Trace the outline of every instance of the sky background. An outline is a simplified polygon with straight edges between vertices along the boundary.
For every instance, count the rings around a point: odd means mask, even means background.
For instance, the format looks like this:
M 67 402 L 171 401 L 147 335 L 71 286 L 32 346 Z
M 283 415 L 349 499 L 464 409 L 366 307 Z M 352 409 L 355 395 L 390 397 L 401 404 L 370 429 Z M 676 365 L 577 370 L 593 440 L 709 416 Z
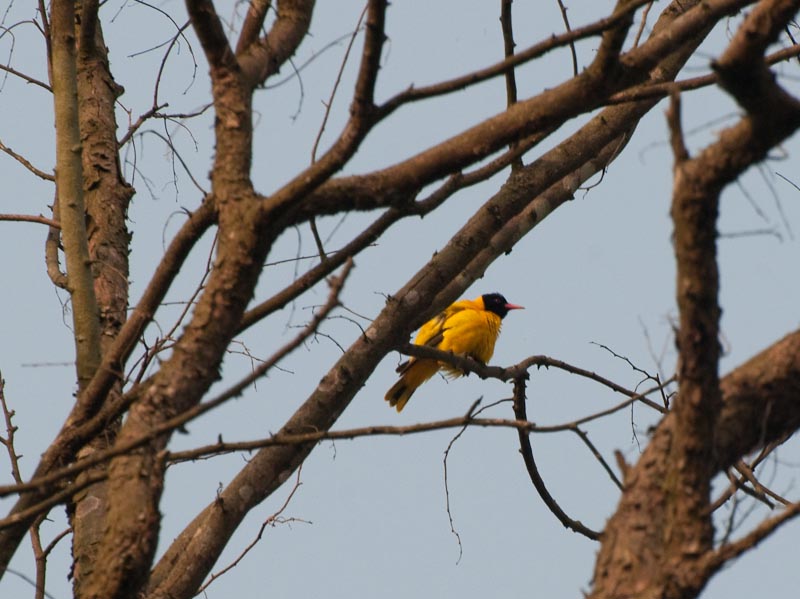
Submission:
M 448 458 L 449 497 L 455 537 L 446 510 L 443 455 L 457 431 L 321 443 L 301 469 L 299 488 L 277 522 L 236 568 L 209 586 L 207 597 L 377 596 L 382 597 L 576 597 L 589 587 L 597 544 L 564 529 L 539 500 L 525 472 L 514 431 L 469 429 L 454 443 Z M 671 374 L 675 359 L 671 328 L 676 316 L 669 208 L 672 164 L 662 103 L 643 119 L 632 141 L 596 187 L 578 193 L 490 268 L 465 296 L 497 291 L 527 309 L 508 315 L 492 364 L 511 365 L 530 355 L 543 354 L 592 370 L 632 389 L 642 383 L 642 374 L 598 345 L 603 344 L 650 373 Z M 215 442 L 264 438 L 301 404 L 339 354 L 383 307 L 384 297 L 402 287 L 502 183 L 503 174 L 454 197 L 436 214 L 401 222 L 359 257 L 343 297 L 346 308 L 322 325 L 321 332 L 241 397 L 188 426 L 170 445 L 175 450 Z M 719 228 L 724 373 L 798 326 L 800 196 L 777 172 L 797 182 L 797 142 L 790 139 L 761 169 L 753 169 L 723 195 Z M 67 297 L 53 288 L 44 269 L 44 226 L 1 222 L 0 227 L 0 369 L 18 430 L 16 442 L 26 477 L 68 413 L 75 385 Z M 363 5 L 351 0 L 318 3 L 310 34 L 293 60 L 298 67 L 313 59 L 297 78 L 288 67 L 256 97 L 254 180 L 259 192 L 270 193 L 307 165 L 347 42 L 340 39 L 354 29 Z M 410 86 L 436 82 L 491 64 L 503 57 L 498 3 L 485 0 L 438 0 L 426 3 L 395 2 L 390 6 L 377 97 L 381 101 Z M 195 209 L 203 196 L 161 138 L 168 135 L 195 179 L 205 190 L 213 145 L 211 112 L 187 123 L 155 123 L 124 154 L 126 176 L 138 190 L 130 209 L 132 298 L 135 303 L 186 209 Z M 120 133 L 153 103 L 156 73 L 176 24 L 185 23 L 184 4 L 170 0 L 153 6 L 110 0 L 101 9 L 114 77 L 126 90 L 119 103 Z M 504 84 L 500 78 L 456 94 L 403 108 L 370 134 L 345 172 L 360 173 L 391 165 L 504 109 Z M 478 397 L 485 405 L 511 396 L 511 386 L 472 377 L 449 382 L 437 376 L 419 390 L 400 416 L 382 401 L 400 357 L 395 354 L 384 360 L 335 426 L 339 429 L 376 424 L 402 425 L 462 415 Z M 617 489 L 576 435 L 539 434 L 531 438 L 538 465 L 552 495 L 571 517 L 599 530 L 617 502 Z M 703 597 L 790 596 L 800 584 L 800 572 L 793 566 L 798 524 L 789 525 L 713 579 Z M 11 76 L 0 77 L 0 140 L 45 171 L 54 163 L 52 100 L 46 91 Z M 234 455 L 170 468 L 166 483 L 161 551 L 240 469 L 248 456 Z M 596 385 L 556 371 L 534 371 L 528 389 L 528 416 L 539 424 L 559 424 L 606 408 L 623 399 Z M 233 345 L 213 394 L 247 374 L 257 358 L 266 358 L 290 339 L 328 295 L 324 284 L 301 297 L 295 304 L 249 330 Z M 209 102 L 207 70 L 198 42 L 188 32 L 168 59 L 158 92 L 169 113 L 189 113 Z M 45 49 L 30 6 L 16 1 L 3 13 L 0 61 L 46 81 Z M 584 427 L 609 462 L 617 448 L 632 463 L 645 444 L 654 415 L 640 405 Z M 735 104 L 715 89 L 684 94 L 684 125 L 690 150 L 699 151 L 736 118 Z M 314 263 L 314 246 L 307 227 L 287 231 L 272 250 L 255 298 L 262 301 Z M 0 155 L 0 213 L 48 214 L 54 191 L 9 158 Z M 212 243 L 209 235 L 196 248 L 146 335 L 150 343 L 170 329 L 199 281 Z M 515 2 L 516 41 L 519 49 L 564 30 L 557 2 Z M 518 71 L 519 98 L 529 97 L 571 76 L 570 52 L 561 49 Z M 255 538 L 262 523 L 281 508 L 298 477 L 293 478 L 246 519 L 214 571 L 230 563 Z M 778 492 L 796 498 L 799 454 L 792 441 L 757 473 Z M 362 38 L 358 38 L 336 96 L 321 146 L 331 143 L 345 121 Z M 342 246 L 376 215 L 324 218 L 317 223 L 329 250 Z M 69 597 L 69 543 L 62 541 L 51 558 L 47 591 L 57 599 Z M 722 24 L 684 71 L 683 77 L 704 73 L 736 27 L 734 20 Z M 609 13 L 611 2 L 567 2 L 573 27 Z M 33 587 L 11 573 L 0 584 L 1 597 L 33 597 Z M 15 572 L 33 578 L 34 570 L 27 541 L 12 562 Z M 740 532 L 766 516 L 766 507 L 743 502 L 735 517 L 749 515 Z M 570 123 L 528 157 L 529 161 L 579 127 L 589 116 Z M 45 543 L 66 527 L 62 508 L 43 527 Z M 797 92 L 797 64 L 778 67 L 783 83 Z M 580 67 L 592 61 L 596 39 L 577 44 Z M 512 418 L 508 401 L 485 415 Z M 222 16 L 233 17 L 232 4 L 218 2 Z M 728 505 L 717 513 L 721 527 L 732 513 Z M 9 467 L 1 467 L 0 484 L 11 483 Z M 651 10 L 650 25 L 666 3 Z

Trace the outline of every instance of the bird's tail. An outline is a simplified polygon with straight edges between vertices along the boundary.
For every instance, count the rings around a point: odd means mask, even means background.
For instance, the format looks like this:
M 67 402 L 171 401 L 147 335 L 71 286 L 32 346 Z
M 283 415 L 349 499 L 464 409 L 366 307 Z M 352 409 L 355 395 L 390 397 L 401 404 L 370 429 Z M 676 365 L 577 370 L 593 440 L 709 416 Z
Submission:
M 417 359 L 419 360 L 412 360 L 402 365 L 398 370 L 401 374 L 400 378 L 387 392 L 384 399 L 389 402 L 390 406 L 396 407 L 397 412 L 402 411 L 409 399 L 419 386 L 433 376 L 439 368 L 439 363 L 434 360 Z

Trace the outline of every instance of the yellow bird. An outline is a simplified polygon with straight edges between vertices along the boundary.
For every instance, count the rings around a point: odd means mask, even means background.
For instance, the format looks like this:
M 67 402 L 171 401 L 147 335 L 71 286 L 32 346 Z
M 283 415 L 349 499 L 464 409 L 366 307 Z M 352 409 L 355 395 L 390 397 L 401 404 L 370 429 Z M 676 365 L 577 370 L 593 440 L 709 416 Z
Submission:
M 454 303 L 422 326 L 414 340 L 414 344 L 428 346 L 459 355 L 468 356 L 484 364 L 491 358 L 501 327 L 501 321 L 510 310 L 519 309 L 524 307 L 509 303 L 499 292 L 483 295 L 473 300 L 461 300 Z M 459 369 L 438 360 L 412 358 L 398 366 L 397 371 L 401 376 L 385 395 L 385 399 L 400 412 L 418 387 L 442 368 L 450 377 L 459 377 L 464 373 Z

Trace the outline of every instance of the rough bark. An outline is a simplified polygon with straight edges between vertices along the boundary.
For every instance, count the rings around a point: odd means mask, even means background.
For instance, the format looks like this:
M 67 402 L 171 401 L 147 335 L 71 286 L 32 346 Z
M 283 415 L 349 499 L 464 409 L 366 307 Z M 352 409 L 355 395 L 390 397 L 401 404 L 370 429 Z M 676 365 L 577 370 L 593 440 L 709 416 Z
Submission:
M 116 136 L 115 102 L 123 90 L 116 83 L 111 74 L 96 2 L 86 1 L 79 5 L 76 36 L 79 41 L 77 56 L 77 86 L 80 109 L 79 121 L 82 143 L 82 166 L 89 254 L 91 258 L 95 293 L 99 309 L 101 353 L 105 356 L 127 317 L 129 286 L 129 245 L 131 237 L 126 222 L 128 206 L 133 194 L 121 171 Z M 73 576 L 75 597 L 84 597 L 84 582 L 103 561 L 98 554 L 99 542 L 105 528 L 108 505 L 108 492 L 106 482 L 89 485 L 76 495 L 68 510 L 73 531 Z M 119 426 L 119 420 L 107 423 L 102 435 L 94 438 L 78 452 L 77 459 L 87 458 L 113 445 Z M 105 472 L 107 465 L 102 463 L 78 476 L 77 483 Z M 109 392 L 106 402 L 118 401 L 121 395 L 121 380 Z M 102 406 L 96 405 L 86 411 L 91 415 Z

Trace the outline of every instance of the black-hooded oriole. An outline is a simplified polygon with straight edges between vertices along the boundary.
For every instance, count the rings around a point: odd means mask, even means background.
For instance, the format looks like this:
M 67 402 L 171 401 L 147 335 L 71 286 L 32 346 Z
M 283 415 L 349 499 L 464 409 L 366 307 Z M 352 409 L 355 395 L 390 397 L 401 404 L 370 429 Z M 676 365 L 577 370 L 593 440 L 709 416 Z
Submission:
M 425 345 L 456 354 L 470 357 L 482 363 L 487 363 L 493 354 L 496 341 L 500 332 L 502 320 L 510 310 L 519 309 L 524 307 L 509 303 L 500 293 L 489 293 L 472 300 L 458 300 L 421 327 L 414 341 L 415 345 Z M 397 371 L 401 376 L 385 395 L 385 399 L 400 412 L 418 387 L 442 368 L 450 377 L 459 377 L 464 373 L 455 367 L 433 359 L 418 359 L 413 357 L 398 366 Z

